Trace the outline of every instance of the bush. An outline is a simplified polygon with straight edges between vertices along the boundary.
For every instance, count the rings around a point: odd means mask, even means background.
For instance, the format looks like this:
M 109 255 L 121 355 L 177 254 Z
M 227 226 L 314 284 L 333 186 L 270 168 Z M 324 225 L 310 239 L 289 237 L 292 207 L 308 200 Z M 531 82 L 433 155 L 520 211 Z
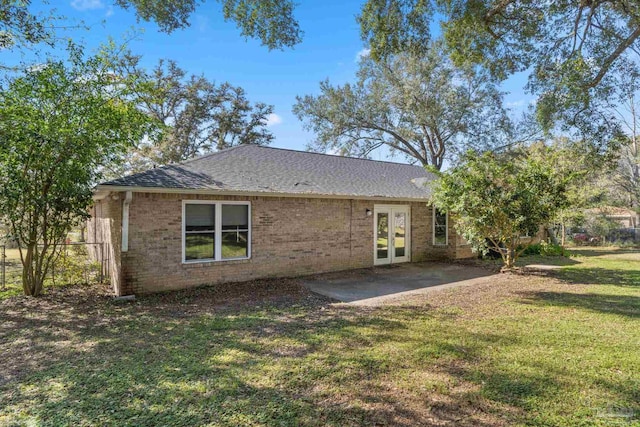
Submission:
M 640 247 L 640 242 L 637 242 L 629 240 L 622 240 L 620 241 L 615 241 L 611 243 L 611 246 L 613 246 L 625 249 L 635 249 Z
M 86 245 L 70 245 L 62 248 L 61 252 L 55 262 L 52 270 L 53 282 L 60 284 L 88 284 L 97 281 L 100 274 L 101 266 L 100 262 L 90 261 Z
M 540 242 L 541 248 L 541 252 L 540 250 L 541 255 L 546 256 L 564 256 L 564 249 L 562 246 L 555 244 L 549 243 L 545 241 Z
M 615 244 L 621 244 L 627 242 L 635 243 L 636 237 L 635 229 L 621 228 L 611 231 L 607 237 L 607 241 L 608 240 Z
M 539 243 L 535 243 L 537 244 L 532 244 L 526 247 L 523 252 L 522 255 L 526 256 L 533 255 L 540 255 L 541 253 L 541 244 Z
M 531 244 L 524 250 L 523 255 L 530 255 L 553 256 L 564 256 L 564 250 L 562 246 L 546 242 L 547 241 L 542 241 L 539 243 Z

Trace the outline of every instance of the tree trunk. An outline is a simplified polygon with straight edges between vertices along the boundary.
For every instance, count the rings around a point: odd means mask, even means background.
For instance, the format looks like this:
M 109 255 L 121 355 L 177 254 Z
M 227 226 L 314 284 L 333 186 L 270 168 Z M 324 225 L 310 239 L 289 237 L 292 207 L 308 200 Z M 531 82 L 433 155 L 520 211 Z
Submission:
M 37 243 L 31 243 L 27 245 L 26 254 L 24 259 L 22 279 L 23 291 L 25 295 L 36 297 L 40 295 L 43 289 L 44 279 L 41 269 L 37 267 L 39 265 L 34 258 L 34 254 L 36 254 L 37 248 Z
M 565 243 L 566 230 L 564 221 L 562 221 L 561 226 L 561 246 L 564 250 L 565 245 L 566 241 Z
M 507 253 L 506 258 L 505 267 L 508 269 L 512 269 L 514 266 L 514 255 L 513 250 L 509 248 Z
M 509 243 L 505 249 L 506 249 L 506 255 L 504 258 L 505 265 L 504 268 L 506 270 L 512 270 L 515 266 L 516 252 L 517 248 L 515 246 L 515 239 L 510 239 Z

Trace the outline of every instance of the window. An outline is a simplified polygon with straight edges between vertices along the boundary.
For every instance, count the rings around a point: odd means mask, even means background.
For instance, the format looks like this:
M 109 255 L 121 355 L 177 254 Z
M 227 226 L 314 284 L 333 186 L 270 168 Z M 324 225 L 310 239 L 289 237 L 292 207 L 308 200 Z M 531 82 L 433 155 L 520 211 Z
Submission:
M 185 260 L 206 260 L 215 259 L 215 205 L 207 204 L 187 204 L 185 207 Z
M 433 212 L 433 245 L 448 245 L 447 221 L 448 223 L 447 213 L 441 211 L 434 207 Z
M 248 257 L 249 224 L 248 215 L 248 205 L 228 205 L 222 204 L 222 238 L 221 249 L 222 259 L 244 258 Z
M 184 201 L 183 206 L 183 262 L 216 261 L 234 259 L 245 259 L 250 257 L 250 204 L 246 202 Z

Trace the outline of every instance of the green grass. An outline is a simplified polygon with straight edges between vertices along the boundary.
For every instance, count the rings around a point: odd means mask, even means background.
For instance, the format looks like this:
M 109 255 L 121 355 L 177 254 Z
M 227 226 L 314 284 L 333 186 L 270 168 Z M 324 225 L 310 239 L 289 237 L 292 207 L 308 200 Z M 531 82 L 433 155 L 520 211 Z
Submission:
M 244 258 L 247 257 L 247 242 L 246 237 L 242 236 L 238 239 L 234 237 L 235 233 L 225 233 L 228 235 L 223 237 L 221 247 L 222 259 Z M 187 260 L 207 259 L 211 259 L 213 254 L 213 241 L 209 241 L 198 236 L 190 235 L 192 236 L 188 236 L 188 243 L 185 248 Z
M 640 425 L 640 254 L 636 252 L 586 252 L 576 256 L 557 273 L 561 280 L 551 277 L 498 275 L 475 287 L 429 294 L 406 305 L 373 309 L 329 305 L 323 299 L 278 288 L 286 283 L 267 282 L 266 291 L 241 304 L 218 306 L 214 291 L 206 289 L 141 298 L 133 304 L 119 304 L 106 298 L 64 295 L 36 302 L 19 298 L 0 303 L 0 403 L 0 425 L 229 426 L 399 426 L 430 425 L 471 426 L 583 426 Z M 633 414 L 631 418 L 614 417 Z
M 638 266 L 638 251 L 634 251 L 621 249 L 599 249 L 573 250 L 570 258 L 578 263 L 566 267 L 561 272 L 561 277 L 567 281 L 591 284 L 599 284 L 640 288 L 640 269 Z
M 50 272 L 45 280 L 45 287 L 49 288 L 53 286 L 58 287 L 66 286 L 93 280 L 98 280 L 100 269 L 100 264 L 96 262 L 90 264 L 87 253 L 78 253 L 78 247 L 74 247 L 68 246 L 63 256 L 60 256 L 55 264 L 55 270 Z M 3 290 L 0 286 L 0 301 L 18 296 L 23 294 L 22 281 L 22 266 L 19 249 L 6 249 L 5 282 L 5 286 Z M 55 282 L 52 278 L 52 272 L 55 272 Z
M 0 288 L 0 301 L 7 298 L 22 294 L 21 278 L 22 272 L 22 268 L 19 251 L 18 249 L 5 249 L 6 260 L 5 269 L 5 289 Z

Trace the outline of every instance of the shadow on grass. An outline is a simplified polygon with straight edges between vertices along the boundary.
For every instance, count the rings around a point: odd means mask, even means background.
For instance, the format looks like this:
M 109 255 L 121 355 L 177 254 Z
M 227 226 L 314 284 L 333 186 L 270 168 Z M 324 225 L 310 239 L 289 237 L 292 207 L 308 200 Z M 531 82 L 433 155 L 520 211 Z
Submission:
M 526 255 L 528 256 L 523 256 L 518 259 L 516 264 L 519 266 L 542 265 L 557 266 L 571 266 L 580 264 L 580 261 L 574 259 L 569 257 L 561 256 L 552 256 L 530 255 Z
M 211 312 L 205 303 L 191 301 L 190 294 L 183 294 L 184 304 L 167 303 L 162 296 L 124 305 L 100 298 L 81 305 L 71 301 L 24 300 L 24 305 L 12 306 L 0 312 L 0 347 L 5 357 L 20 361 L 10 375 L 0 379 L 0 423 L 43 425 L 192 426 L 210 424 L 225 426 L 256 425 L 300 426 L 392 425 L 401 426 L 429 425 L 433 422 L 444 425 L 489 427 L 496 424 L 477 416 L 477 408 L 468 404 L 468 395 L 451 393 L 449 401 L 433 402 L 435 413 L 429 413 L 429 401 L 401 393 L 384 381 L 402 362 L 377 349 L 381 346 L 416 345 L 416 339 L 407 334 L 404 320 L 416 318 L 397 309 L 379 312 L 346 308 L 326 308 L 326 302 L 319 299 L 304 300 L 299 304 L 275 304 L 257 308 Z M 457 344 L 440 340 L 430 343 L 427 357 L 476 358 L 481 350 L 473 344 Z M 427 321 L 432 318 L 428 307 L 423 307 L 420 316 Z M 471 342 L 496 341 L 497 337 L 479 337 Z M 0 372 L 8 372 L 10 366 L 4 365 Z
M 562 280 L 572 284 L 610 285 L 629 287 L 636 287 L 640 288 L 640 270 L 632 270 L 612 269 L 597 267 L 593 267 L 589 268 L 580 266 L 581 267 L 567 267 L 553 272 L 554 276 Z
M 640 318 L 640 297 L 625 295 L 587 294 L 560 292 L 536 292 L 525 295 L 523 302 L 530 304 L 550 306 L 580 308 L 600 313 L 613 314 L 634 318 Z
M 623 248 L 614 248 L 592 247 L 572 247 L 567 249 L 567 251 L 571 256 L 582 257 L 599 257 L 620 254 L 632 253 L 636 253 L 640 252 L 640 249 L 636 248 L 629 249 Z
M 538 361 L 530 360 L 514 369 L 487 363 L 495 348 L 507 350 L 527 345 L 525 336 L 514 334 L 512 329 L 484 328 L 459 321 L 454 311 L 443 312 L 428 306 L 375 308 L 330 307 L 325 300 L 311 296 L 268 301 L 256 306 L 211 308 L 208 289 L 140 299 L 131 304 L 119 304 L 103 297 L 88 301 L 46 300 L 24 300 L 24 304 L 0 306 L 0 349 L 6 361 L 17 360 L 16 369 L 0 383 L 0 423 L 44 425 L 193 426 L 207 424 L 225 426 L 265 425 L 290 426 L 410 426 L 429 425 L 486 427 L 507 424 L 517 411 L 534 412 L 540 408 L 531 403 L 537 399 L 545 403 L 561 399 L 564 391 L 560 375 L 544 368 L 525 370 Z M 403 376 L 424 375 L 414 382 L 403 382 Z M 438 371 L 448 373 L 445 381 L 431 376 Z M 2 365 L 0 373 L 9 372 L 10 365 Z M 614 392 L 624 395 L 626 386 Z

